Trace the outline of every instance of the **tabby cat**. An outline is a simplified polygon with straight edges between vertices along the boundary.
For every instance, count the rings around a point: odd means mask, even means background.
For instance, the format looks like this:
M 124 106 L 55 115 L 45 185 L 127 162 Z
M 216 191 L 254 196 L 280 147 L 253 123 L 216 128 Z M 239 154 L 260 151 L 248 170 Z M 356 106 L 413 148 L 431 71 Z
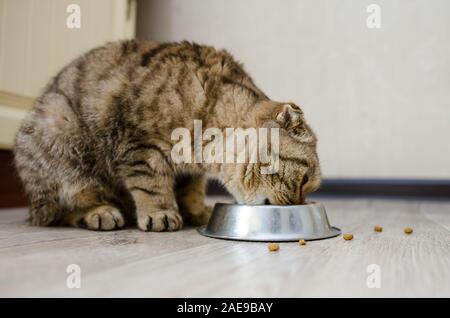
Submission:
M 68 65 L 48 84 L 43 93 L 35 102 L 32 110 L 24 120 L 16 137 L 15 152 L 15 164 L 30 200 L 31 223 L 38 226 L 63 225 L 86 228 L 92 230 L 110 230 L 122 228 L 128 224 L 136 224 L 142 231 L 172 231 L 180 229 L 185 221 L 197 225 L 207 221 L 211 209 L 204 204 L 206 177 L 219 180 L 240 203 L 298 204 L 303 202 L 306 195 L 318 188 L 321 179 L 316 147 L 316 138 L 304 120 L 302 110 L 294 104 L 271 101 L 256 85 L 240 64 L 228 52 L 187 42 L 158 44 L 153 42 L 130 40 L 106 44 L 83 55 Z M 175 142 L 171 138 L 171 133 L 177 126 L 192 129 L 195 118 L 202 120 L 204 128 L 261 127 L 273 122 L 280 126 L 279 171 L 274 174 L 261 174 L 257 164 L 210 164 L 188 163 L 175 164 L 171 158 L 171 150 Z

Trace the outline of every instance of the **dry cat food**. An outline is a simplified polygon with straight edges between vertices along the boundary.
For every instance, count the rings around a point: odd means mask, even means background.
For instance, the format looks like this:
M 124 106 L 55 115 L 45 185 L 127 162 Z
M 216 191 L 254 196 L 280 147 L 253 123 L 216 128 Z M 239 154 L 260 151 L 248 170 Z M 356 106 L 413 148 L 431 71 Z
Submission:
M 348 233 L 347 233 L 343 235 L 344 240 L 347 240 L 348 241 L 353 239 L 353 235 Z
M 408 227 L 404 229 L 404 233 L 407 234 L 412 234 L 413 233 L 413 229 L 409 227 Z
M 374 229 L 375 232 L 379 232 L 379 233 L 383 231 L 383 227 L 379 226 L 375 226 Z
M 306 241 L 302 239 L 303 240 L 299 240 L 299 245 L 303 246 L 306 245 Z
M 280 250 L 279 249 L 279 244 L 275 243 L 272 243 L 268 244 L 268 250 L 272 252 Z

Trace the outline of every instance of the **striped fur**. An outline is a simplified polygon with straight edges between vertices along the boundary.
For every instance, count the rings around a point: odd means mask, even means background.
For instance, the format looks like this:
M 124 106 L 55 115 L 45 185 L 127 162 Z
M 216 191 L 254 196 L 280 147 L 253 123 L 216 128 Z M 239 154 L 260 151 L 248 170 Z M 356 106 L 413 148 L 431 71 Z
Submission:
M 187 42 L 158 44 L 151 42 L 131 40 L 122 42 L 110 43 L 86 53 L 61 70 L 47 86 L 24 121 L 16 137 L 15 163 L 29 197 L 32 224 L 41 226 L 60 225 L 76 226 L 96 230 L 112 230 L 134 223 L 143 231 L 179 230 L 185 220 L 197 225 L 206 222 L 210 211 L 204 204 L 206 176 L 219 179 L 240 202 L 256 203 L 266 198 L 272 203 L 288 204 L 301 202 L 306 194 L 316 189 L 320 182 L 320 172 L 315 148 L 316 142 L 314 135 L 303 120 L 294 122 L 278 121 L 276 115 L 284 111 L 281 103 L 273 102 L 257 87 L 238 62 L 228 52 Z M 209 127 L 260 127 L 270 122 L 278 122 L 282 126 L 280 171 L 275 175 L 264 176 L 258 173 L 258 164 L 174 164 L 169 155 L 174 142 L 170 138 L 172 130 L 178 127 L 186 127 L 192 131 L 194 118 L 202 120 L 205 129 Z M 180 183 L 180 178 L 189 179 Z

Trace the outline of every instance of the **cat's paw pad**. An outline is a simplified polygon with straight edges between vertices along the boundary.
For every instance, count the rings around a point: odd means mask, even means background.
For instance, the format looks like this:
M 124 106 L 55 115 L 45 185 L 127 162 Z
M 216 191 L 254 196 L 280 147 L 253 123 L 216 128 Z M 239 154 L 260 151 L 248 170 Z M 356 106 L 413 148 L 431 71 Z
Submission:
M 124 218 L 121 212 L 117 208 L 110 206 L 105 205 L 98 207 L 91 211 L 86 214 L 82 220 L 83 227 L 85 227 L 90 230 L 103 230 L 105 231 L 123 228 L 125 224 Z
M 176 231 L 182 228 L 183 224 L 183 221 L 181 216 L 178 212 L 170 210 L 163 210 L 159 211 L 154 211 L 141 216 L 138 219 L 138 228 L 143 231 L 153 231 L 157 232 L 168 231 Z

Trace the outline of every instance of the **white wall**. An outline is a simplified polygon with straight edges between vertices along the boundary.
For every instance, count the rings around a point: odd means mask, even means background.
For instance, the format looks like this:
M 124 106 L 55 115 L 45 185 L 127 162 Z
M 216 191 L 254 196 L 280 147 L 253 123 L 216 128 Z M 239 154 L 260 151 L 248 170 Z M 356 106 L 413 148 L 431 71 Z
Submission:
M 261 88 L 274 100 L 292 100 L 303 106 L 307 117 L 319 136 L 319 151 L 325 177 L 395 178 L 429 178 L 450 179 L 450 55 L 450 0 L 397 0 L 393 1 L 339 0 L 156 0 L 141 0 L 138 5 L 138 37 L 159 41 L 167 41 L 187 39 L 227 49 L 243 62 Z M 368 29 L 366 25 L 367 6 L 374 2 L 381 6 L 381 29 Z
M 0 0 L 0 149 L 8 149 L 12 147 L 15 135 L 22 119 L 31 105 L 34 98 L 38 96 L 49 80 L 65 65 L 79 55 L 94 47 L 101 45 L 108 41 L 134 37 L 135 33 L 135 1 L 122 0 Z M 81 29 L 69 29 L 66 25 L 66 20 L 69 15 L 67 8 L 69 4 L 79 4 L 81 11 Z
M 127 0 L 0 0 L 0 91 L 4 91 L 32 97 L 38 96 L 41 91 L 50 79 L 66 64 L 81 54 L 94 47 L 104 44 L 105 42 L 134 36 L 134 28 L 128 31 L 127 20 Z M 81 11 L 81 29 L 69 29 L 66 25 L 66 20 L 70 13 L 66 11 L 69 4 L 79 4 Z M 131 19 L 131 23 L 134 25 L 135 19 Z

